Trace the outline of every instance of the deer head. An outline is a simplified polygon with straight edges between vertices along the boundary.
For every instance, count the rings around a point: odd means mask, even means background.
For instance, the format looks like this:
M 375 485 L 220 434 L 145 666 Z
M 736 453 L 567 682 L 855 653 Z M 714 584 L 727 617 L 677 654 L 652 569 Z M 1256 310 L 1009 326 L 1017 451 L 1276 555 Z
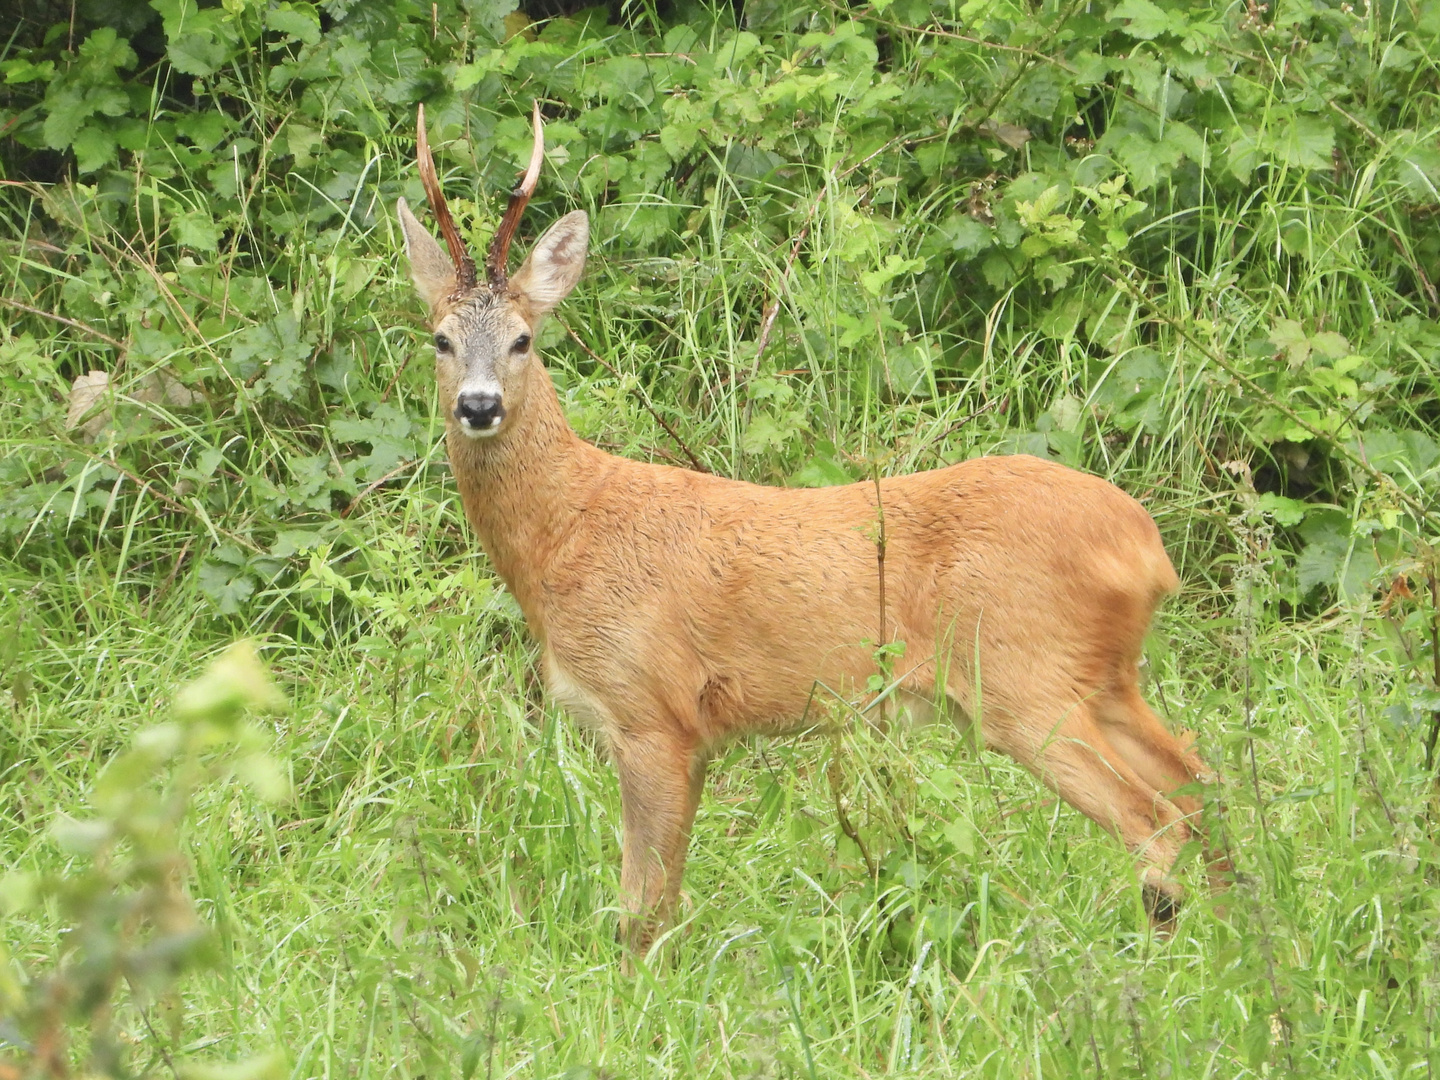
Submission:
M 448 248 L 448 255 L 411 212 L 403 199 L 396 205 L 414 283 L 429 308 L 437 361 L 437 377 L 450 429 L 476 439 L 497 437 L 513 425 L 508 420 L 522 407 L 531 377 L 542 368 L 532 346 L 544 317 L 574 288 L 584 267 L 588 242 L 588 219 L 584 211 L 574 211 L 553 224 L 539 240 L 519 270 L 511 277 L 506 272 L 509 245 L 525 206 L 536 185 L 543 157 L 543 136 L 538 100 L 533 111 L 534 145 L 528 169 L 512 194 L 485 261 L 486 281 L 476 282 L 476 267 L 449 213 L 429 150 L 422 104 L 417 115 L 417 152 L 419 171 L 433 212 Z

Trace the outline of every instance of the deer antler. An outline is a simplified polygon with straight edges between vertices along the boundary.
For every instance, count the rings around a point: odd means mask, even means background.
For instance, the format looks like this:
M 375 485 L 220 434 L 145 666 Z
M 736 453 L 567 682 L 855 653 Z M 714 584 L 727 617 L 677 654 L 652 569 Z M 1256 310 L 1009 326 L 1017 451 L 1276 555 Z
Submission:
M 476 280 L 476 266 L 460 236 L 449 210 L 438 179 L 426 132 L 424 107 L 421 103 L 417 113 L 417 162 L 419 174 L 429 202 L 447 246 L 456 271 L 457 292 L 464 292 L 474 287 Z
M 534 143 L 528 169 L 511 193 L 509 203 L 495 234 L 485 264 L 490 287 L 498 291 L 505 287 L 507 276 L 506 268 L 509 246 L 523 211 L 536 186 L 544 155 L 543 131 L 538 98 L 534 101 L 533 114 Z

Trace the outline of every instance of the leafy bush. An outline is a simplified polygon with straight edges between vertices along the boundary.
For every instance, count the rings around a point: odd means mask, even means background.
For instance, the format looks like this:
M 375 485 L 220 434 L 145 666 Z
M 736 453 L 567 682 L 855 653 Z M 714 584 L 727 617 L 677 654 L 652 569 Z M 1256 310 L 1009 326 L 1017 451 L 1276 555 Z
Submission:
M 116 1037 L 116 1007 L 138 1011 L 153 1035 L 152 1012 L 168 1033 L 158 1052 L 173 1073 L 171 1053 L 184 1028 L 184 1006 L 178 990 L 184 972 L 217 963 L 213 930 L 201 919 L 188 895 L 184 827 L 193 799 L 202 787 L 237 775 L 270 801 L 284 796 L 287 785 L 277 763 L 267 755 L 262 731 L 242 718 L 248 707 L 272 708 L 284 703 L 248 644 L 232 647 L 177 696 L 174 721 L 143 728 L 130 751 L 114 758 L 97 778 L 92 797 L 95 815 L 84 820 L 62 817 L 53 824 L 54 842 L 88 866 L 61 874 L 7 873 L 0 881 L 0 898 L 9 917 L 34 915 L 52 906 L 72 925 L 62 954 L 52 971 L 17 969 L 0 942 L 0 1038 L 21 1052 L 13 1066 L 0 1056 L 0 1076 L 58 1077 L 70 1076 L 71 1041 L 82 1032 L 77 1048 L 90 1074 L 132 1076 L 123 1045 Z M 281 1076 L 282 1058 L 273 1054 L 213 1071 L 216 1078 Z
M 696 417 L 720 368 L 760 361 L 732 396 L 731 469 L 838 479 L 833 434 L 846 411 L 875 396 L 934 415 L 936 398 L 1013 396 L 989 430 L 1076 463 L 1163 456 L 1197 433 L 1208 461 L 1245 460 L 1290 529 L 1316 504 L 1351 502 L 1359 485 L 1414 518 L 1440 458 L 1434 435 L 1436 240 L 1416 224 L 1434 209 L 1439 171 L 1430 56 L 1440 25 L 1433 16 L 1288 6 L 1279 18 L 1136 0 L 1096 10 L 884 4 L 860 20 L 777 4 L 752 4 L 741 27 L 700 8 L 668 25 L 611 26 L 598 8 L 498 39 L 503 10 L 257 2 L 201 9 L 180 1 L 127 10 L 130 41 L 96 7 L 93 24 L 56 25 L 4 60 L 11 155 L 12 300 L 86 324 L 57 362 L 53 325 L 25 312 L 3 348 L 24 432 L 60 419 L 65 385 L 91 364 L 116 375 L 111 391 L 139 405 L 103 465 L 52 442 L 8 465 L 7 535 L 49 534 L 68 495 L 67 525 L 126 509 L 122 481 L 202 485 L 211 517 L 245 501 L 244 542 L 210 561 L 210 592 L 231 613 L 275 567 L 240 553 L 273 546 L 280 525 L 322 520 L 403 463 L 432 459 L 424 373 L 407 369 L 408 335 L 376 334 L 375 288 L 395 259 L 386 210 L 398 194 L 418 198 L 406 136 L 416 103 L 426 101 L 465 230 L 480 244 L 526 138 L 523 106 L 536 94 L 548 107 L 550 154 L 537 219 L 575 201 L 595 210 L 604 281 L 598 298 L 647 349 L 636 375 L 707 444 L 718 435 Z M 726 357 L 659 331 L 664 319 L 714 297 L 724 305 Z M 1024 355 L 1031 378 L 991 390 L 996 355 Z M 187 387 L 185 422 L 153 397 L 157 372 Z M 777 411 L 799 369 L 837 385 Z M 50 190 L 25 185 L 57 177 L 56 165 L 74 180 Z M 1339 579 L 1305 577 L 1296 598 Z

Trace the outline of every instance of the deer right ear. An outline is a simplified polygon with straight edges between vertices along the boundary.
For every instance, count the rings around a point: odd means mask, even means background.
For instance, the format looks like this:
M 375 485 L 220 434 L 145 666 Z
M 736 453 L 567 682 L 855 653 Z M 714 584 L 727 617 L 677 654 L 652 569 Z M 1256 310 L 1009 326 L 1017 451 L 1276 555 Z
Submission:
M 553 224 L 536 243 L 523 265 L 509 280 L 510 289 L 528 298 L 534 316 L 543 317 L 568 295 L 578 281 L 584 268 L 588 245 L 588 217 L 584 211 L 577 210 L 566 215 Z
M 444 297 L 452 293 L 456 287 L 455 270 L 447 254 L 410 211 L 404 199 L 397 202 L 397 212 L 405 240 L 406 253 L 411 269 L 411 276 L 422 299 L 432 311 Z

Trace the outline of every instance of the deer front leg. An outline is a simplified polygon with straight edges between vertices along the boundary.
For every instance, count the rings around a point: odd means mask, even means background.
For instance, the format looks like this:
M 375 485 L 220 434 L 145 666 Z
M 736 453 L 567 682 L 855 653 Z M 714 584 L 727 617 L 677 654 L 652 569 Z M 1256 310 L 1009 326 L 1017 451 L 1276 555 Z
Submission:
M 677 733 L 629 733 L 611 740 L 621 790 L 623 834 L 621 884 L 621 938 L 630 949 L 643 954 L 671 916 L 680 888 L 690 832 L 704 783 L 706 760 L 693 741 Z

